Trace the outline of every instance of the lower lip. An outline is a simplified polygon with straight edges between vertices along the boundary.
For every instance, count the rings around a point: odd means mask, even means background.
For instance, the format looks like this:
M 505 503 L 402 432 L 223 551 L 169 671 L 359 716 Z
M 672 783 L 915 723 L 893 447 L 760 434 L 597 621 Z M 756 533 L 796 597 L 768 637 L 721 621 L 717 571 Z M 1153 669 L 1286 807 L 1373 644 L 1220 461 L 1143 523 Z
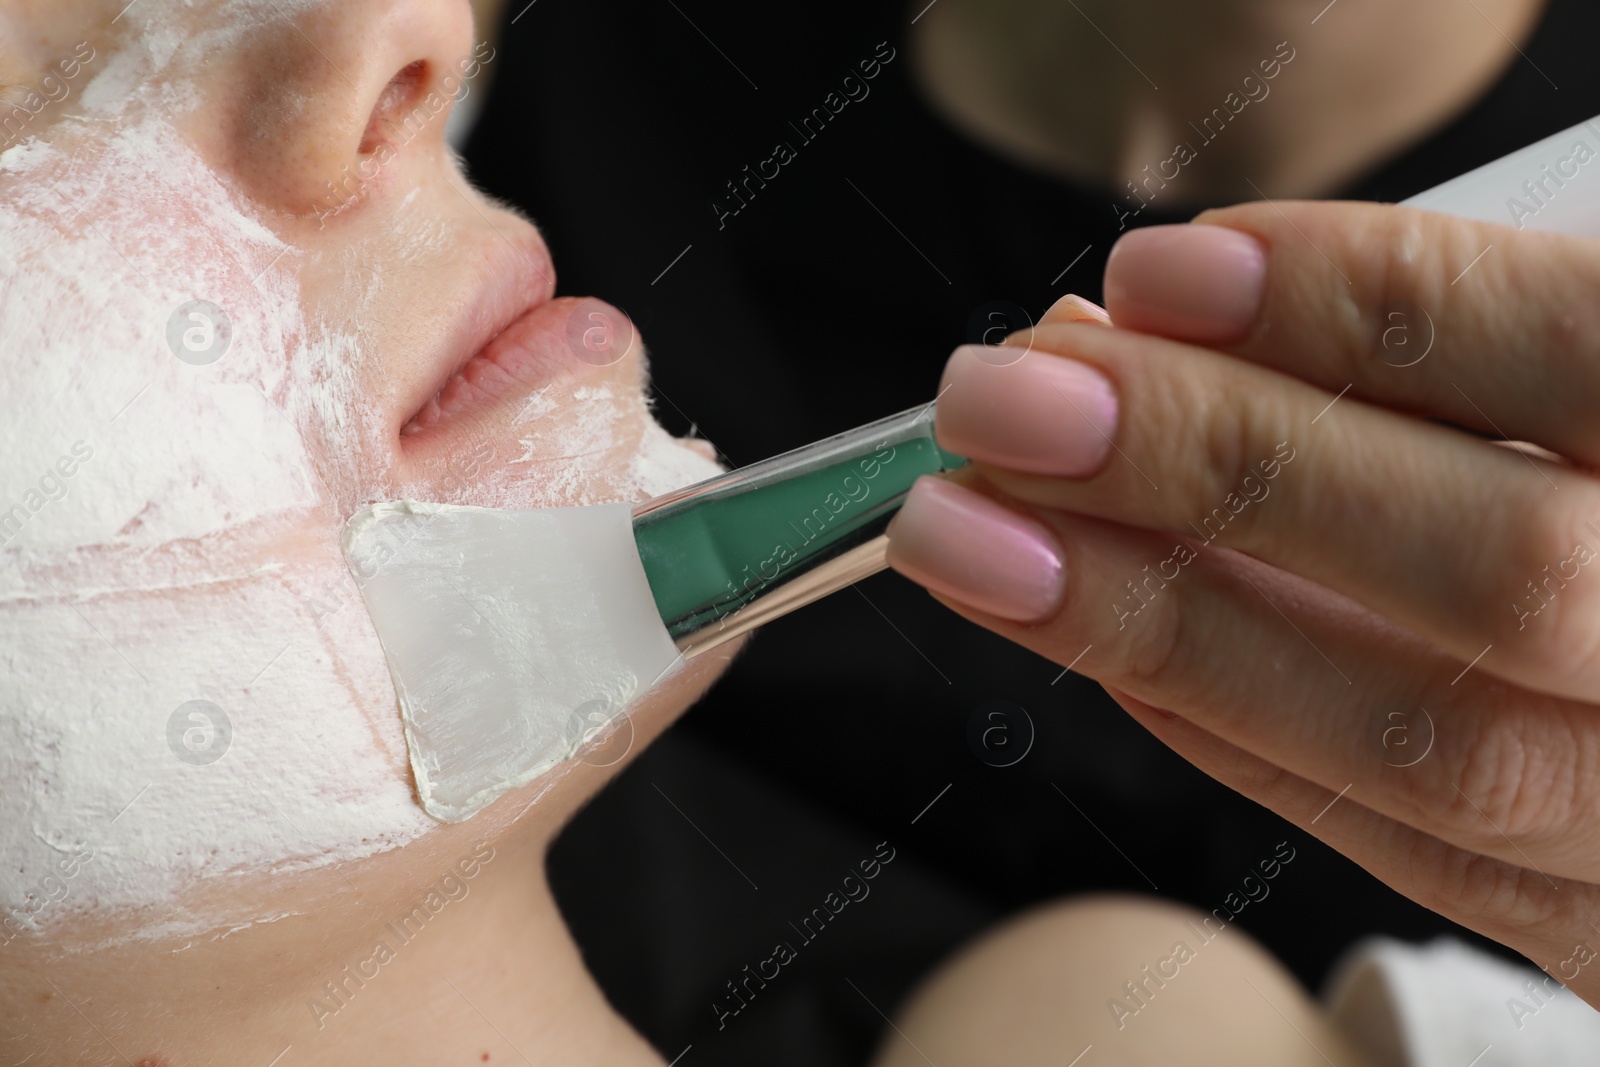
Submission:
M 638 331 L 624 312 L 599 299 L 566 297 L 552 300 L 531 309 L 505 329 L 463 366 L 401 430 L 403 436 L 414 437 L 432 432 L 464 416 L 489 411 L 508 400 L 525 398 L 529 393 L 561 378 L 587 373 L 634 356 L 639 346 Z

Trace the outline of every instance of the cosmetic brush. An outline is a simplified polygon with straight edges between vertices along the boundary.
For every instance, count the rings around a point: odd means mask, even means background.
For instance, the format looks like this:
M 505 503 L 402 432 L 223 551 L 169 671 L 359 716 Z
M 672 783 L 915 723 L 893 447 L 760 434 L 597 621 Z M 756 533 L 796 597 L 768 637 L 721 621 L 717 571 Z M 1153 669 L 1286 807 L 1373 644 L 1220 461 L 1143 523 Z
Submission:
M 498 796 L 571 757 L 633 701 L 688 660 L 885 567 L 885 529 L 918 476 L 950 470 L 964 461 L 936 445 L 933 404 L 928 404 L 635 506 L 620 504 L 517 511 L 409 502 L 384 503 L 363 510 L 345 527 L 344 551 L 387 656 L 399 699 L 419 795 L 427 812 L 446 822 L 463 821 Z
M 386 654 L 399 701 L 419 798 L 430 815 L 447 822 L 463 821 L 506 792 L 565 762 L 620 721 L 630 704 L 693 657 L 884 568 L 887 525 L 918 477 L 950 470 L 964 462 L 936 445 L 933 403 L 644 503 L 518 511 L 408 502 L 378 504 L 355 515 L 345 529 L 344 550 Z M 1405 202 L 1411 206 L 1525 228 L 1600 237 L 1600 121 L 1592 119 Z

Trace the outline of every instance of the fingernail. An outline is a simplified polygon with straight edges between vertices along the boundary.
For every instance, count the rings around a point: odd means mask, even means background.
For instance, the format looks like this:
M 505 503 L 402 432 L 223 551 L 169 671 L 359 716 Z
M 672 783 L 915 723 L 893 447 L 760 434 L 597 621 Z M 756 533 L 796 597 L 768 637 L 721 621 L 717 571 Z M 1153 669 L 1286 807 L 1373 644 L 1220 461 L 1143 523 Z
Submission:
M 1035 520 L 1012 511 L 979 494 L 939 478 L 923 477 L 916 482 L 889 528 L 888 562 L 894 569 L 931 590 L 988 613 L 1017 622 L 1036 622 L 1054 615 L 1060 608 L 1066 584 L 1061 546 L 1052 532 Z
M 936 417 L 937 434 L 944 448 L 972 459 L 1004 466 L 1020 471 L 1070 477 L 1088 477 L 1101 467 L 1110 449 L 1118 414 L 1117 394 L 1105 376 L 1085 363 L 1033 350 L 1012 364 L 995 364 L 984 346 L 970 345 L 957 348 L 947 363 L 942 380 Z
M 1125 234 L 1114 247 L 1107 262 L 1104 286 L 1107 306 L 1118 327 L 1201 343 L 1217 344 L 1242 340 L 1258 318 L 1265 295 L 1266 248 L 1250 235 L 1228 228 L 1197 224 L 1152 226 Z
M 1060 298 L 1048 309 L 1040 320 L 1041 324 L 1062 324 L 1074 322 L 1091 322 L 1103 325 L 1112 325 L 1110 315 L 1103 307 L 1075 294 L 1069 294 Z

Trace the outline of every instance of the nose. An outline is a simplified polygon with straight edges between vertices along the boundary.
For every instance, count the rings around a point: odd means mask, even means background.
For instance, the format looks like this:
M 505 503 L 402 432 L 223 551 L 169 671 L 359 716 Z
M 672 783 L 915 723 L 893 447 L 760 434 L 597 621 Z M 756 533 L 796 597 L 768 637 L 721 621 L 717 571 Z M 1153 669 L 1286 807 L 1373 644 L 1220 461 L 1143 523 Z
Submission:
M 415 160 L 444 153 L 444 128 L 452 100 L 485 59 L 472 53 L 472 11 L 468 0 L 325 0 L 311 5 L 272 5 L 283 15 L 248 34 L 228 62 L 230 78 L 217 70 L 214 103 L 202 107 L 196 137 L 254 200 L 280 214 L 323 217 L 363 199 L 382 181 L 415 166 Z

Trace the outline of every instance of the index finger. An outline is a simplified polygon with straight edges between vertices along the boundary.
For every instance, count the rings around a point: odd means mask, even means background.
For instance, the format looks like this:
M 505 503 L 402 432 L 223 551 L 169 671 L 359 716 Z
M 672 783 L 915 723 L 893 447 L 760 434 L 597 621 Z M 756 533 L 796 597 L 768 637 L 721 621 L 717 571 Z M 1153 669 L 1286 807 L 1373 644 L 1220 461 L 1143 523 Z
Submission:
M 1145 228 L 1125 235 L 1112 252 L 1105 278 L 1106 304 L 1116 325 L 1211 347 L 1296 376 L 1331 391 L 1440 419 L 1492 436 L 1531 441 L 1576 460 L 1600 464 L 1600 435 L 1592 416 L 1600 385 L 1600 243 L 1564 236 L 1526 232 L 1400 207 L 1351 203 L 1263 202 L 1203 213 L 1192 225 Z

